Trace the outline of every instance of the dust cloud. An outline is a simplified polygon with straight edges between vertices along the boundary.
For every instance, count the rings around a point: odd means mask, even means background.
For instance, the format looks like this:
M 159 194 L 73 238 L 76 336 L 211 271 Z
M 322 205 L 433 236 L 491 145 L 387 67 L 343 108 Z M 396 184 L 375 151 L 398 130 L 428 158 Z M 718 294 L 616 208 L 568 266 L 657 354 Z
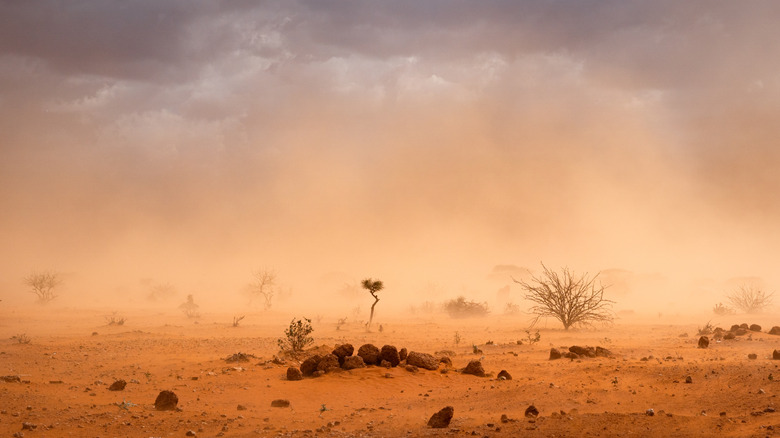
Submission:
M 245 307 L 253 270 L 268 266 L 276 271 L 281 292 L 276 311 L 341 312 L 372 303 L 355 285 L 366 276 L 384 280 L 381 310 L 401 314 L 428 301 L 439 303 L 458 295 L 489 302 L 497 314 L 508 301 L 522 304 L 522 292 L 511 280 L 512 273 L 539 272 L 541 264 L 601 274 L 620 310 L 706 312 L 723 297 L 733 277 L 758 277 L 773 291 L 779 281 L 774 266 L 780 212 L 773 196 L 779 188 L 776 115 L 779 90 L 774 3 L 750 10 L 729 2 L 698 8 L 691 2 L 510 4 L 378 3 L 271 2 L 254 3 L 137 2 L 117 8 L 95 1 L 78 8 L 53 2 L 3 3 L 0 15 L 8 18 L 0 31 L 0 206 L 0 296 L 5 304 L 28 305 L 34 300 L 20 280 L 34 269 L 53 269 L 66 278 L 57 304 L 75 307 L 174 307 L 191 293 L 207 308 L 228 311 Z M 161 284 L 173 285 L 177 294 L 167 302 L 149 302 L 150 289 Z

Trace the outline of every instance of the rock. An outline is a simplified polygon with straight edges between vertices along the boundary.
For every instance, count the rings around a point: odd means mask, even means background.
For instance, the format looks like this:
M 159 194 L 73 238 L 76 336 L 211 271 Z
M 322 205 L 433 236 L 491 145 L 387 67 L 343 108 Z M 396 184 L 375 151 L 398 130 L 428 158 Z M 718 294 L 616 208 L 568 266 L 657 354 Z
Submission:
M 648 416 L 654 416 L 655 414 L 654 409 L 650 408 L 645 411 L 645 415 Z
M 170 410 L 175 410 L 177 406 L 178 402 L 178 397 L 174 392 L 166 390 L 162 390 L 158 395 L 156 399 L 154 404 L 156 409 L 161 411 Z
M 741 326 L 736 330 L 732 332 L 737 336 L 743 336 L 747 334 L 749 329 Z
M 380 351 L 377 347 L 372 344 L 363 344 L 359 349 L 357 355 L 363 358 L 364 363 L 367 365 L 376 365 L 380 363 Z
M 485 377 L 485 372 L 483 367 L 481 361 L 477 360 L 471 360 L 465 368 L 460 372 L 463 374 L 468 374 L 477 376 L 481 377 Z
M 561 358 L 562 356 L 561 352 L 557 349 L 555 348 L 551 348 L 550 351 L 549 360 L 556 360 Z
M 438 361 L 446 366 L 451 367 L 453 366 L 452 360 L 447 356 L 442 356 Z
M 569 347 L 569 351 L 578 355 L 579 356 L 589 357 L 591 358 L 596 357 L 595 349 L 592 347 L 572 346 Z
M 408 365 L 410 365 L 429 370 L 434 370 L 438 369 L 439 365 L 439 361 L 433 356 L 429 354 L 425 353 L 420 353 L 412 351 L 408 353 L 406 360 Z
M 237 410 L 242 411 L 247 410 L 246 406 L 239 404 L 237 406 Z
M 347 343 L 339 345 L 333 350 L 332 354 L 336 356 L 338 359 L 340 366 L 342 366 L 346 357 L 352 356 L 354 352 L 354 348 L 352 344 Z
M 595 348 L 595 355 L 598 357 L 611 357 L 612 355 L 611 351 L 605 348 L 598 346 L 596 347 Z
M 22 426 L 22 430 L 32 430 L 30 431 L 37 429 L 37 425 L 32 423 L 27 422 L 23 422 Z
M 708 337 L 706 336 L 701 336 L 698 341 L 698 348 L 703 348 L 701 349 L 708 348 L 710 342 Z
M 761 332 L 762 328 L 760 325 L 756 324 L 752 324 L 749 326 L 749 330 L 755 332 Z
M 748 353 L 748 357 L 750 360 L 754 360 L 757 359 L 757 354 L 753 353 L 749 354 Z
M 320 377 L 324 375 L 325 373 L 325 371 L 321 370 L 315 370 L 311 375 L 311 376 L 317 378 L 315 377 Z
M 773 326 L 768 333 L 772 335 L 780 335 L 780 326 Z
M 225 359 L 226 363 L 236 363 L 249 362 L 251 357 L 253 359 L 257 358 L 253 355 L 239 352 L 229 356 Z
M 314 355 L 304 360 L 304 361 L 300 366 L 300 370 L 303 376 L 311 376 L 317 369 L 318 365 L 322 358 L 322 357 L 318 355 Z
M 454 408 L 451 406 L 447 406 L 431 416 L 427 424 L 430 428 L 444 428 L 448 427 L 454 414 Z
M 350 356 L 346 357 L 342 366 L 343 369 L 348 370 L 365 367 L 365 364 L 361 356 Z
M 772 355 L 772 359 L 775 360 L 780 360 L 780 351 L 778 350 L 774 350 Z
M 735 339 L 736 336 L 734 332 L 729 331 L 729 332 L 724 333 L 723 338 L 725 340 L 731 340 Z
M 737 324 L 735 324 L 730 327 L 729 331 L 734 332 L 738 330 L 741 326 Z
M 512 376 L 505 370 L 501 370 L 498 374 L 497 377 L 500 381 L 503 377 L 503 380 L 512 380 Z
M 380 355 L 381 359 L 386 361 L 390 363 L 392 367 L 398 366 L 401 360 L 398 351 L 396 347 L 391 345 L 385 345 L 381 348 Z
M 282 408 L 290 407 L 290 401 L 285 399 L 276 399 L 271 402 L 271 407 L 275 407 Z
M 194 431 L 190 430 L 188 430 L 185 435 L 189 437 L 196 437 L 196 433 Z
M 693 383 L 692 378 L 691 376 L 687 376 L 685 380 L 686 385 L 687 384 L 691 384 Z
M 529 418 L 535 418 L 539 415 L 539 411 L 538 410 L 534 405 L 530 405 L 525 411 L 525 416 Z
M 418 367 L 416 366 L 407 364 L 405 367 L 406 370 L 413 373 L 418 371 Z
M 563 355 L 564 358 L 567 358 L 572 360 L 579 359 L 580 356 L 578 354 L 571 352 L 565 352 Z
M 294 367 L 288 367 L 286 375 L 287 375 L 287 380 L 294 381 L 302 380 L 303 378 L 303 374 L 298 368 Z
M 340 369 L 339 359 L 336 355 L 330 354 L 329 355 L 322 357 L 320 361 L 317 366 L 317 370 L 320 371 L 329 372 Z
M 16 375 L 8 375 L 6 376 L 1 376 L 0 379 L 1 380 L 7 383 L 21 383 L 21 379 L 20 376 Z
M 405 348 L 401 348 L 401 350 L 399 350 L 399 357 L 400 361 L 403 361 L 407 359 L 407 349 Z
M 121 380 L 117 380 L 110 385 L 108 389 L 110 391 L 120 391 L 124 390 L 127 384 L 126 381 L 119 379 Z
M 749 325 L 747 323 L 743 323 L 738 326 L 741 328 L 747 330 L 749 330 Z
M 381 367 L 388 368 L 388 369 L 392 367 L 392 364 L 386 360 L 382 359 L 379 365 Z

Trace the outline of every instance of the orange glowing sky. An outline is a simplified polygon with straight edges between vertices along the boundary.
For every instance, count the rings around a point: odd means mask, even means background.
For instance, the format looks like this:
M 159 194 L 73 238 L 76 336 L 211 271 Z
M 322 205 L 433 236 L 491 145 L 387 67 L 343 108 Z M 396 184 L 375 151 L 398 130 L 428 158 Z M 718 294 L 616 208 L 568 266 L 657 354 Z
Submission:
M 482 283 L 496 264 L 538 267 L 540 262 L 590 271 L 616 268 L 697 281 L 756 275 L 775 285 L 779 221 L 780 105 L 780 3 L 768 1 L 340 1 L 86 1 L 2 1 L 0 9 L 0 295 L 7 299 L 24 291 L 18 279 L 33 269 L 53 269 L 70 274 L 71 294 L 126 293 L 148 277 L 180 284 L 182 290 L 236 291 L 257 266 L 274 266 L 300 296 L 320 296 L 326 276 L 356 280 L 371 275 L 410 295 L 432 281 L 454 291 L 494 292 Z

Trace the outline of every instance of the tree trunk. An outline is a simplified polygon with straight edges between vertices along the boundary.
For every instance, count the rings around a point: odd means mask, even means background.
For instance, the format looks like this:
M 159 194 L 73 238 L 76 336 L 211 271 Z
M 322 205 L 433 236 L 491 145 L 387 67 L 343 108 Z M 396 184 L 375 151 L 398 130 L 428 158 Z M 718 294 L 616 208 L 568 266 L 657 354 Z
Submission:
M 371 309 L 369 321 L 367 325 L 367 330 L 370 330 L 370 326 L 372 322 L 374 314 L 374 309 L 379 300 L 379 298 L 375 295 L 371 294 L 374 296 L 375 300 L 376 301 L 372 304 Z

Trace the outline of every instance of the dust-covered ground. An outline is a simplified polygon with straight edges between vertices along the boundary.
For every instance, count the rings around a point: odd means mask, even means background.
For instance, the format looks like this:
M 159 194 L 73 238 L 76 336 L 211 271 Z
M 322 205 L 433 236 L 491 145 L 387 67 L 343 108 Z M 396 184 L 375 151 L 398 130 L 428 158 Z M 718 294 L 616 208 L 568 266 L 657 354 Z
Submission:
M 295 381 L 287 381 L 287 368 L 301 363 L 287 356 L 283 365 L 272 362 L 279 351 L 276 341 L 290 322 L 289 315 L 249 312 L 236 328 L 230 314 L 208 314 L 194 321 L 179 314 L 130 311 L 123 325 L 107 325 L 109 312 L 63 309 L 4 309 L 0 311 L 0 376 L 0 434 L 4 436 L 153 437 L 338 436 L 772 436 L 780 431 L 778 361 L 772 361 L 772 351 L 780 346 L 780 337 L 766 333 L 776 323 L 769 316 L 749 317 L 738 315 L 719 318 L 712 323 L 728 330 L 733 323 L 759 323 L 763 329 L 718 342 L 713 337 L 708 348 L 698 348 L 697 331 L 707 320 L 674 321 L 643 319 L 625 314 L 611 326 L 567 331 L 542 326 L 539 342 L 530 342 L 526 327 L 511 315 L 459 320 L 435 316 L 383 321 L 369 332 L 356 323 L 336 327 L 336 321 L 325 318 L 313 321 L 316 352 L 328 352 L 340 343 L 351 343 L 357 350 L 362 344 L 389 345 L 451 358 L 452 366 L 441 365 L 436 371 L 372 366 Z M 608 348 L 613 357 L 550 360 L 550 349 L 576 345 Z M 427 427 L 428 418 L 447 405 L 455 410 L 449 427 L 437 429 Z M 179 399 L 177 410 L 156 411 L 154 401 L 162 390 L 173 391 Z M 481 360 L 488 377 L 462 374 L 458 371 L 474 360 Z M 227 363 L 226 358 L 239 352 L 250 356 L 248 362 Z M 122 391 L 109 391 L 109 386 L 120 378 L 128 383 Z M 536 418 L 524 415 L 531 404 L 540 411 Z M 289 407 L 271 407 L 276 399 L 289 400 Z M 511 381 L 496 378 L 503 369 L 511 375 Z

